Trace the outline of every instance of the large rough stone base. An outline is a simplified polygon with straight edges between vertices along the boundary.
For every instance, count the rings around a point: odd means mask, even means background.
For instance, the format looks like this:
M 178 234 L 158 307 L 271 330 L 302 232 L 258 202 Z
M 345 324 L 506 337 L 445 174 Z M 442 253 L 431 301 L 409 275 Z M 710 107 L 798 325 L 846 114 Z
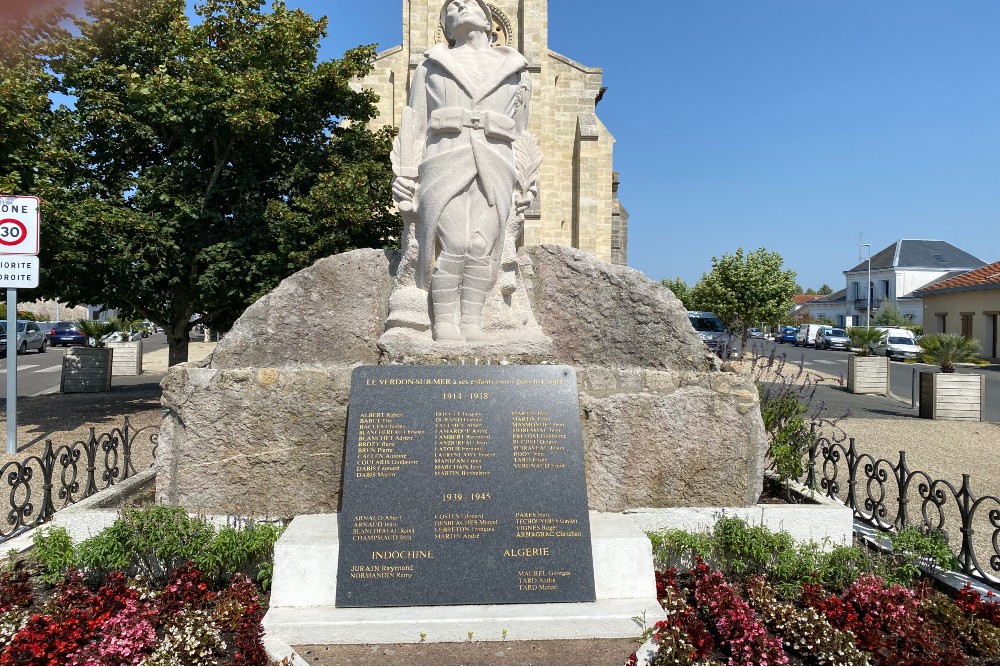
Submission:
M 274 573 L 269 610 L 262 623 L 267 634 L 292 644 L 466 642 L 470 632 L 479 641 L 633 637 L 644 630 L 633 618 L 640 617 L 650 626 L 665 617 L 657 601 L 650 542 L 627 517 L 615 514 L 590 513 L 597 602 L 587 603 L 405 607 L 366 609 L 335 607 L 336 577 L 339 546 L 336 515 L 297 516 L 275 546 Z
M 397 328 L 388 331 L 379 338 L 378 346 L 382 352 L 383 362 L 409 364 L 476 364 L 505 363 L 528 364 L 556 363 L 551 340 L 540 332 L 517 341 L 495 340 L 474 343 L 462 342 L 440 342 L 432 340 L 430 331 L 419 332 L 411 329 Z
M 172 367 L 163 380 L 165 416 L 156 456 L 158 501 L 209 513 L 233 512 L 285 516 L 338 509 L 351 371 L 360 364 L 419 363 L 478 363 L 565 364 L 576 367 L 590 508 L 617 512 L 636 507 L 751 506 L 761 491 L 766 443 L 753 379 L 721 365 L 691 328 L 685 308 L 668 289 L 630 268 L 603 263 L 582 252 L 556 245 L 523 249 L 518 259 L 520 282 L 508 303 L 498 291 L 484 313 L 484 328 L 494 337 L 482 344 L 432 342 L 430 332 L 403 327 L 385 330 L 399 259 L 398 252 L 359 250 L 326 258 L 290 277 L 244 312 L 207 362 Z
M 207 513 L 250 513 L 287 517 L 319 511 L 335 511 L 339 508 L 351 373 L 354 367 L 208 369 L 187 364 L 171 368 L 164 381 L 163 403 L 171 409 L 162 426 L 157 461 L 157 501 Z M 589 507 L 596 510 L 616 512 L 638 507 L 717 506 L 750 506 L 756 502 L 763 480 L 763 427 L 756 409 L 757 396 L 750 377 L 735 373 L 628 370 L 589 367 L 577 369 Z

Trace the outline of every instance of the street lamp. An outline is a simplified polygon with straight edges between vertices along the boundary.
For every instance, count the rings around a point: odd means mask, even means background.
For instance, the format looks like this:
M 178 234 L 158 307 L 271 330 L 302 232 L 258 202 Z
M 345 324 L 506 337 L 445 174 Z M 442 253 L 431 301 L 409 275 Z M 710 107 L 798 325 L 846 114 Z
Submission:
M 867 243 L 859 243 L 859 249 L 862 247 L 867 247 L 868 251 L 867 263 L 868 273 L 868 277 L 866 287 L 866 304 L 867 310 L 866 325 L 866 329 L 870 329 L 871 309 L 872 286 L 871 281 L 871 244 Z

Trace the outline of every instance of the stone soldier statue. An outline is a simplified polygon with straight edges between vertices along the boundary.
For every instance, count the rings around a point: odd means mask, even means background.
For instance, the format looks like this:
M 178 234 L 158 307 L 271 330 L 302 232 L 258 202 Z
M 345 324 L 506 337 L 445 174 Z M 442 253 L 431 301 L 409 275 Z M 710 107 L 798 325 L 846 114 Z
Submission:
M 492 19 L 489 7 L 483 0 L 446 0 L 441 13 L 445 35 L 452 46 L 434 45 L 413 75 L 409 104 L 402 115 L 400 132 L 393 155 L 395 174 L 393 194 L 408 225 L 403 238 L 404 263 L 409 259 L 415 288 L 430 289 L 434 341 L 485 341 L 481 315 L 487 294 L 501 273 L 501 265 L 514 263 L 514 244 L 527 209 L 537 192 L 538 144 L 527 131 L 532 86 L 525 58 L 512 47 L 491 47 Z

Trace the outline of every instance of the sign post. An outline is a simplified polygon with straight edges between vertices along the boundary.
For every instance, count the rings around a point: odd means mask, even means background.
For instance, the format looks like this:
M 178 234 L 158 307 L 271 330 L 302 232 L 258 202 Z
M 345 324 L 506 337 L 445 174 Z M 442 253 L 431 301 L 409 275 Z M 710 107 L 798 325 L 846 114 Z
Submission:
M 0 286 L 7 289 L 7 305 L 6 332 L 7 346 L 6 453 L 17 454 L 17 288 L 33 288 L 39 285 L 39 265 L 38 258 L 40 229 L 39 202 L 36 197 L 22 196 L 0 196 Z

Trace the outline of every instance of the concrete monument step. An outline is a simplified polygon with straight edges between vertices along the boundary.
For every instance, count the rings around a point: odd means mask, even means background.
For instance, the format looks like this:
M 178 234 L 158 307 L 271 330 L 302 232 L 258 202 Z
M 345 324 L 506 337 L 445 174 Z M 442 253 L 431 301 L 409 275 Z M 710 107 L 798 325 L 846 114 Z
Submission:
M 531 604 L 358 608 L 336 608 L 336 577 L 339 553 L 337 514 L 303 515 L 296 517 L 275 546 L 274 572 L 269 610 L 263 621 L 268 636 L 291 644 L 447 642 L 474 640 L 520 640 L 634 637 L 665 616 L 657 601 L 651 547 L 648 538 L 623 514 L 590 512 L 596 602 Z

